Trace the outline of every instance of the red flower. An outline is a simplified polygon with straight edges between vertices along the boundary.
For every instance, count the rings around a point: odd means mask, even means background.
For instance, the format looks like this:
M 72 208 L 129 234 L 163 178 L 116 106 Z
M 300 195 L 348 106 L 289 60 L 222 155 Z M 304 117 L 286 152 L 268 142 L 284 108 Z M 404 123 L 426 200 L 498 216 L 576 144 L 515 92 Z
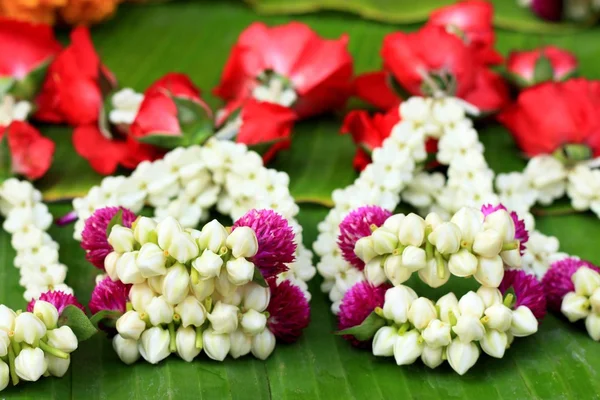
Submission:
M 517 101 L 500 114 L 498 118 L 512 133 L 521 149 L 530 157 L 540 154 L 550 154 L 560 149 L 565 145 L 581 144 L 589 147 L 594 157 L 600 156 L 600 82 L 581 79 L 573 79 L 562 83 L 549 82 L 541 84 L 528 89 L 519 94 Z
M 251 99 L 246 101 L 241 110 L 241 117 L 242 123 L 236 138 L 237 142 L 245 144 L 249 146 L 261 146 L 265 145 L 269 147 L 263 154 L 263 159 L 265 163 L 271 160 L 278 151 L 289 148 L 291 142 L 290 138 L 293 125 L 297 118 L 293 110 L 274 103 L 262 102 Z
M 148 88 L 144 94 L 144 98 L 137 115 L 130 128 L 130 132 L 133 137 L 141 137 L 154 134 L 169 135 L 182 135 L 182 129 L 179 122 L 178 108 L 173 98 L 182 98 L 194 101 L 203 109 L 210 118 L 212 118 L 212 113 L 210 109 L 200 97 L 200 91 L 191 81 L 186 75 L 178 73 L 168 73 L 155 82 Z
M 501 78 L 489 70 L 475 58 L 473 50 L 466 46 L 459 37 L 449 33 L 442 27 L 432 25 L 428 25 L 416 32 L 407 34 L 402 32 L 390 34 L 385 37 L 382 50 L 382 56 L 384 60 L 384 69 L 390 72 L 399 84 L 412 95 L 429 95 L 439 91 L 459 97 L 473 104 L 485 112 L 493 111 L 502 107 L 508 100 L 508 92 Z
M 343 106 L 351 93 L 352 59 L 346 48 L 348 40 L 346 34 L 336 40 L 328 40 L 320 37 L 306 25 L 296 22 L 271 28 L 261 23 L 254 23 L 241 33 L 229 56 L 219 85 L 213 93 L 226 101 L 245 99 L 252 96 L 253 90 L 262 84 L 270 84 L 272 79 L 278 80 L 282 87 L 288 87 L 298 96 L 291 106 L 301 118 L 318 114 Z
M 385 139 L 390 135 L 392 129 L 400 120 L 398 108 L 393 108 L 384 114 L 379 113 L 371 117 L 367 111 L 361 110 L 354 110 L 347 114 L 341 128 L 342 133 L 350 133 L 357 148 L 353 163 L 355 169 L 362 170 L 371 162 L 370 154 L 376 148 L 380 147 Z
M 73 30 L 71 34 L 71 44 L 59 54 L 50 66 L 42 90 L 37 99 L 38 110 L 35 117 L 45 122 L 60 123 L 65 122 L 74 126 L 95 123 L 98 119 L 103 98 L 100 85 L 102 81 L 114 84 L 114 77 L 101 63 L 92 43 L 89 32 L 86 28 L 81 27 Z
M 0 18 L 0 76 L 5 77 L 11 77 L 20 80 L 24 78 L 31 72 L 41 66 L 61 51 L 60 43 L 55 39 L 53 31 L 50 26 L 39 24 L 33 24 L 4 18 Z
M 8 147 L 10 152 L 12 172 L 18 174 L 25 176 L 29 179 L 37 179 L 43 176 L 50 167 L 55 149 L 55 145 L 53 141 L 41 135 L 39 131 L 31 125 L 26 122 L 18 121 L 14 121 L 7 127 L 0 127 L 0 137 L 3 139 L 4 134 L 7 133 Z
M 354 83 L 354 94 L 365 101 L 381 110 L 388 110 L 392 108 L 398 107 L 402 100 L 390 87 L 390 77 L 388 73 L 384 71 L 376 71 L 363 74 L 355 78 Z
M 507 69 L 513 79 L 518 86 L 525 87 L 541 83 L 545 81 L 563 81 L 568 79 L 573 76 L 576 72 L 578 65 L 577 59 L 572 53 L 553 46 L 549 46 L 529 51 L 515 51 L 511 52 L 507 61 Z
M 114 173 L 119 165 L 129 169 L 133 169 L 141 162 L 147 160 L 151 161 L 161 157 L 163 153 L 161 150 L 150 145 L 140 143 L 131 137 L 109 139 L 104 136 L 97 125 L 83 125 L 75 128 L 72 138 L 74 147 L 77 153 L 89 162 L 92 168 L 97 172 L 104 175 L 108 175 Z
M 392 99 L 395 83 L 410 95 L 423 95 L 427 96 L 439 93 L 453 95 L 475 105 L 483 112 L 492 112 L 501 108 L 508 102 L 508 90 L 501 77 L 487 68 L 475 53 L 477 48 L 468 46 L 457 36 L 446 31 L 447 29 L 430 23 L 417 32 L 409 33 L 398 32 L 387 35 L 384 39 L 382 51 L 385 73 L 370 73 L 357 78 L 355 82 L 355 93 L 364 100 L 384 109 L 397 104 Z
M 502 56 L 494 49 L 495 37 L 492 23 L 493 17 L 493 6 L 490 2 L 481 0 L 468 0 L 449 6 L 438 9 L 431 14 L 428 25 L 440 26 L 444 28 L 448 31 L 455 34 L 463 40 L 468 47 L 472 48 L 477 58 L 485 64 L 498 64 L 502 62 Z

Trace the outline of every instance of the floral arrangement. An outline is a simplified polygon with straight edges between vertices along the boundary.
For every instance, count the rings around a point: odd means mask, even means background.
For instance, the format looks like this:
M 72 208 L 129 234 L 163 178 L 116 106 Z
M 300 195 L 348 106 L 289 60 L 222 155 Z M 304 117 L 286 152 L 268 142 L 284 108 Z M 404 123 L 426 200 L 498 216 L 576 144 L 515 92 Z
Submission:
M 227 229 L 214 219 L 199 230 L 185 229 L 171 216 L 157 223 L 152 218 L 140 217 L 132 221 L 132 213 L 126 209 L 104 208 L 98 210 L 86 221 L 82 245 L 92 263 L 105 269 L 107 276 L 98 282 L 89 305 L 94 314 L 92 318 L 117 332 L 113 339 L 113 347 L 123 362 L 130 365 L 141 356 L 149 363 L 156 364 L 173 353 L 190 363 L 203 349 L 210 359 L 221 361 L 229 354 L 235 359 L 251 352 L 258 359 L 266 359 L 274 350 L 276 338 L 287 342 L 295 341 L 309 322 L 309 304 L 301 289 L 287 281 L 278 281 L 277 276 L 288 269 L 285 263 L 294 261 L 295 246 L 293 229 L 284 218 L 271 210 L 251 210 Z
M 116 77 L 100 59 L 86 27 L 73 28 L 68 46 L 62 47 L 47 23 L 94 23 L 113 13 L 119 1 L 83 1 L 1 2 L 0 48 L 12 56 L 0 59 L 0 138 L 5 140 L 2 175 L 18 174 L 35 181 L 51 167 L 55 144 L 31 125 L 30 120 L 71 126 L 73 148 L 98 174 L 111 175 L 120 167 L 133 171 L 128 176 L 108 176 L 72 203 L 74 211 L 58 221 L 62 225 L 75 220 L 73 239 L 80 241 L 87 259 L 99 272 L 87 313 L 65 282 L 68 270 L 59 260 L 58 243 L 47 234 L 53 219 L 39 192 L 30 182 L 8 177 L 0 186 L 0 213 L 17 254 L 14 260 L 28 305 L 26 313 L 0 305 L 0 389 L 46 376 L 63 376 L 79 343 L 101 330 L 107 333 L 119 358 L 127 365 L 142 359 L 155 365 L 173 354 L 190 363 L 202 354 L 216 361 L 249 355 L 265 361 L 279 342 L 296 342 L 310 321 L 308 282 L 318 270 L 338 321 L 339 333 L 356 347 L 369 348 L 375 356 L 393 357 L 399 366 L 421 361 L 432 369 L 446 361 L 460 376 L 468 372 L 483 353 L 501 359 L 516 338 L 535 334 L 548 309 L 562 314 L 571 322 L 583 321 L 590 338 L 600 342 L 600 268 L 561 251 L 558 240 L 535 230 L 534 206 L 548 205 L 567 195 L 574 210 L 600 213 L 599 83 L 576 77 L 578 60 L 570 53 L 552 46 L 510 53 L 506 61 L 494 48 L 493 9 L 487 1 L 471 0 L 437 10 L 419 31 L 388 33 L 382 44 L 382 69 L 355 77 L 346 34 L 337 39 L 324 39 L 306 25 L 294 22 L 274 27 L 255 22 L 242 32 L 233 46 L 214 94 L 223 101 L 221 109 L 211 110 L 190 77 L 170 71 L 140 93 L 118 85 Z M 319 235 L 312 247 L 321 259 L 315 268 L 302 240 L 302 228 L 296 219 L 299 209 L 290 192 L 288 175 L 264 166 L 290 144 L 294 125 L 303 119 L 342 109 L 353 94 L 379 111 L 353 110 L 345 116 L 341 131 L 352 136 L 357 148 L 353 163 L 359 174 L 353 185 L 333 191 L 333 207 L 318 227 Z M 476 127 L 482 118 L 499 120 L 512 134 L 529 163 L 522 172 L 495 174 L 487 164 Z M 419 281 L 432 288 L 443 288 L 445 294 L 429 299 L 412 288 Z M 458 278 L 477 285 L 461 297 L 448 288 Z M 209 217 L 212 208 L 233 222 L 229 226 Z M 394 213 L 401 201 L 415 212 Z M 146 206 L 154 209 L 151 216 L 138 216 Z M 541 2 L 533 1 L 530 6 L 541 14 Z

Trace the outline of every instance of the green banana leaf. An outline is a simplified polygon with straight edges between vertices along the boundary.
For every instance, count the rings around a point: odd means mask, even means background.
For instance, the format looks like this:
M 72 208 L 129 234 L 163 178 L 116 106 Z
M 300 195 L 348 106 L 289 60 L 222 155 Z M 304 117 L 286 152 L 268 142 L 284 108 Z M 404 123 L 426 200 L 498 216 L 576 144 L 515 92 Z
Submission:
M 341 11 L 356 14 L 363 18 L 391 24 L 403 24 L 425 22 L 432 11 L 440 7 L 456 3 L 459 0 L 396 0 L 392 1 L 386 0 L 244 0 L 258 12 L 265 15 L 288 14 L 301 14 L 325 10 Z M 576 31 L 584 26 L 566 22 L 558 23 L 547 22 L 538 18 L 529 9 L 518 6 L 517 0 L 490 0 L 494 5 L 496 11 L 494 21 L 495 26 L 502 28 L 521 32 L 534 33 L 566 33 Z
M 598 344 L 589 339 L 584 329 L 552 314 L 545 319 L 537 335 L 515 341 L 505 358 L 498 360 L 483 355 L 475 368 L 461 378 L 446 365 L 432 371 L 421 364 L 398 368 L 392 360 L 373 357 L 368 351 L 355 349 L 340 337 L 331 334 L 337 327 L 327 297 L 319 291 L 320 278 L 311 281 L 311 324 L 297 344 L 279 346 L 265 363 L 249 357 L 217 363 L 202 356 L 191 365 L 173 357 L 157 366 L 139 362 L 132 366 L 122 364 L 112 350 L 110 341 L 101 335 L 81 344 L 73 356 L 71 369 L 63 379 L 45 378 L 33 384 L 28 383 L 0 392 L 0 398 L 31 399 L 187 399 L 363 399 L 396 398 L 436 399 L 466 398 L 555 399 L 591 399 L 600 393 Z M 219 103 L 207 93 L 216 84 L 230 48 L 241 31 L 251 22 L 261 20 L 273 24 L 290 21 L 286 16 L 259 17 L 240 3 L 176 3 L 141 6 L 122 6 L 115 19 L 93 29 L 94 40 L 103 58 L 124 85 L 142 90 L 163 73 L 174 70 L 186 72 L 203 88 L 211 105 Z M 273 167 L 290 173 L 292 191 L 298 198 L 328 204 L 332 189 L 350 184 L 355 175 L 351 169 L 354 148 L 349 137 L 338 135 L 340 117 L 329 116 L 298 124 L 291 149 L 280 154 Z M 351 35 L 350 46 L 359 73 L 378 68 L 381 38 L 395 28 L 337 14 L 303 16 L 298 18 L 326 36 L 335 37 L 346 31 Z M 68 128 L 41 126 L 42 131 L 57 142 L 56 162 L 47 177 L 37 183 L 47 197 L 55 199 L 82 193 L 101 179 L 73 151 Z M 559 238 L 565 251 L 600 263 L 593 238 L 600 238 L 600 225 L 591 213 L 538 218 L 538 228 Z M 498 36 L 500 50 L 505 53 L 514 48 L 531 48 L 548 42 L 574 50 L 581 61 L 583 75 L 599 78 L 594 52 L 588 47 L 600 34 L 596 29 L 569 36 L 542 37 L 501 31 Z M 83 303 L 87 304 L 97 271 L 85 261 L 84 254 L 72 237 L 72 226 L 60 228 L 53 225 L 49 233 L 60 243 L 60 260 L 70 267 L 67 280 Z M 507 131 L 489 123 L 480 127 L 489 162 L 496 171 L 519 170 L 525 165 Z M 25 308 L 9 235 L 2 231 L 0 235 L 0 302 L 15 308 Z M 310 246 L 316 237 L 316 226 L 325 216 L 328 209 L 320 205 L 303 204 L 299 218 L 304 228 L 306 245 Z M 69 203 L 55 203 L 49 207 L 56 217 L 70 211 Z M 474 283 L 463 280 L 454 287 L 462 292 Z M 422 294 L 434 296 L 441 293 L 423 290 Z

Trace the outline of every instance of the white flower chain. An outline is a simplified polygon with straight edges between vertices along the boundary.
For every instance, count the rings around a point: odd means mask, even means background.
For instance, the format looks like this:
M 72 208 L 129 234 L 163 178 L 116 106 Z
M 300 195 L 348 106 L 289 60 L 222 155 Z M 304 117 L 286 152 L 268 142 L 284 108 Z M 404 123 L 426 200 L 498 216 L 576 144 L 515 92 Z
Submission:
M 524 269 L 541 279 L 545 274 L 553 262 L 558 261 L 567 257 L 578 258 L 559 251 L 559 242 L 556 237 L 548 236 L 533 230 L 534 226 L 533 218 L 529 213 L 534 204 L 549 205 L 566 194 L 570 197 L 573 208 L 579 211 L 591 210 L 600 217 L 600 170 L 594 168 L 594 162 L 583 162 L 571 168 L 567 168 L 562 162 L 550 155 L 541 155 L 531 158 L 523 172 L 515 172 L 500 174 L 496 177 L 496 186 L 500 202 L 510 209 L 517 211 L 521 215 L 527 215 L 526 222 L 527 227 L 530 232 L 530 237 L 524 257 Z
M 493 173 L 487 165 L 483 156 L 483 148 L 470 120 L 465 115 L 469 108 L 458 98 L 430 98 L 412 97 L 400 105 L 401 120 L 392 130 L 390 137 L 386 139 L 381 147 L 373 151 L 372 161 L 353 184 L 344 189 L 339 189 L 333 192 L 334 207 L 319 225 L 319 235 L 312 247 L 321 258 L 317 268 L 324 279 L 322 290 L 329 293 L 333 312 L 337 314 L 343 294 L 356 283 L 364 279 L 364 274 L 344 260 L 336 243 L 341 221 L 352 210 L 364 205 L 377 205 L 392 211 L 400 202 L 400 192 L 405 201 L 415 206 L 422 212 L 434 211 L 447 217 L 462 206 L 480 206 L 485 203 L 498 201 L 493 192 Z M 439 139 L 438 163 L 449 166 L 447 179 L 440 173 L 419 172 L 426 158 L 425 143 L 427 138 Z
M 28 301 L 49 290 L 59 290 L 69 294 L 73 294 L 73 290 L 64 283 L 67 271 L 67 267 L 59 262 L 58 245 L 46 231 L 52 223 L 53 219 L 47 207 L 42 201 L 42 194 L 29 182 L 11 178 L 2 183 L 0 187 L 0 212 L 5 218 L 3 228 L 12 235 L 11 244 L 16 251 L 16 256 L 14 261 L 15 267 L 20 270 L 20 285 L 25 288 L 24 298 Z
M 587 332 L 592 339 L 596 341 L 600 341 L 600 274 L 596 271 L 589 268 L 581 267 L 571 277 L 575 290 L 567 293 L 564 297 L 561 304 L 561 312 L 568 318 L 570 322 L 575 322 L 584 319 Z
M 317 271 L 312 264 L 312 253 L 302 245 L 302 229 L 295 217 L 300 210 L 289 192 L 289 178 L 286 173 L 264 168 L 262 158 L 242 144 L 212 139 L 206 145 L 173 149 L 161 160 L 140 163 L 130 176 L 105 177 L 99 186 L 94 186 L 85 197 L 73 199 L 73 205 L 78 218 L 75 228 L 74 238 L 80 241 L 85 221 L 99 208 L 110 206 L 123 206 L 137 213 L 146 205 L 155 207 L 155 218 L 160 221 L 168 216 L 174 217 L 185 227 L 196 227 L 199 222 L 207 219 L 210 208 L 216 205 L 217 211 L 236 220 L 251 209 L 272 209 L 287 219 L 294 230 L 297 244 L 296 261 L 288 265 L 289 270 L 280 275 L 278 279 L 287 279 L 302 289 L 310 299 L 307 283 Z
M 400 285 L 386 291 L 383 308 L 375 312 L 386 320 L 386 325 L 377 331 L 373 339 L 372 351 L 375 356 L 394 356 L 397 365 L 413 364 L 419 357 L 428 368 L 436 368 L 446 360 L 458 374 L 463 375 L 475 364 L 480 355 L 480 349 L 492 357 L 502 358 L 515 337 L 529 336 L 538 331 L 538 321 L 527 306 L 520 306 L 513 310 L 510 303 L 514 300 L 512 294 L 504 298 L 498 289 L 481 286 L 477 292 L 468 292 L 459 301 L 453 293 L 449 293 L 439 299 L 436 303 L 424 297 L 420 297 L 409 287 Z

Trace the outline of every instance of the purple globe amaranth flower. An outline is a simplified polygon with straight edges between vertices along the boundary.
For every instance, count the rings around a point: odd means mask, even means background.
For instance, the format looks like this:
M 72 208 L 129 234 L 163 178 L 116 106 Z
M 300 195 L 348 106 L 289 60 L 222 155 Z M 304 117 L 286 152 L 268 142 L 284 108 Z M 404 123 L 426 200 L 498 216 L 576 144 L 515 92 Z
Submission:
M 88 305 L 93 315 L 100 311 L 109 310 L 125 313 L 128 300 L 128 297 L 131 285 L 127 285 L 119 281 L 112 281 L 110 277 L 106 277 L 96 285 L 91 295 L 91 299 Z
M 538 320 L 542 320 L 546 314 L 546 299 L 542 284 L 538 280 L 534 275 L 531 275 L 521 270 L 506 270 L 503 279 L 498 289 L 504 294 L 512 287 L 516 300 L 514 304 L 513 309 L 523 305 L 529 308 Z
M 340 311 L 338 315 L 338 329 L 343 330 L 359 325 L 378 307 L 383 307 L 385 298 L 385 293 L 391 286 L 386 284 L 379 286 L 373 286 L 368 282 L 365 281 L 357 283 L 349 290 L 345 294 L 340 306 Z M 362 347 L 366 347 L 370 345 L 370 341 L 360 341 L 351 335 L 344 335 L 343 337 L 355 346 Z
M 560 21 L 562 16 L 563 4 L 563 0 L 532 0 L 531 5 L 531 10 L 539 17 L 545 20 L 552 21 Z
M 116 215 L 119 210 L 122 210 L 122 218 L 123 226 L 130 227 L 137 217 L 134 213 L 127 209 L 122 207 L 105 207 L 97 210 L 85 221 L 85 225 L 82 234 L 82 239 L 81 246 L 86 252 L 86 259 L 98 269 L 104 270 L 104 261 L 107 255 L 114 250 L 108 242 L 106 231 L 111 219 Z
M 363 261 L 354 252 L 356 242 L 361 238 L 372 235 L 371 224 L 380 227 L 393 213 L 380 207 L 371 205 L 358 208 L 349 213 L 340 224 L 340 233 L 338 237 L 338 245 L 342 253 L 343 258 L 359 270 L 363 270 L 365 265 Z
M 232 231 L 241 226 L 245 226 L 253 229 L 256 235 L 258 244 L 258 251 L 256 255 L 250 259 L 260 270 L 265 278 L 273 277 L 288 270 L 288 266 L 285 264 L 294 262 L 296 247 L 294 231 L 285 218 L 279 214 L 271 210 L 258 210 L 254 209 L 249 211 L 235 222 L 232 228 Z
M 526 248 L 526 244 L 529 239 L 529 234 L 525 226 L 524 220 L 520 219 L 518 215 L 515 211 L 510 211 L 510 215 L 513 221 L 515 228 L 515 234 L 514 239 L 519 241 L 519 246 L 520 254 L 523 255 Z M 484 217 L 498 210 L 502 210 L 509 211 L 504 205 L 500 204 L 494 206 L 490 205 L 492 204 L 482 205 L 481 210 L 484 215 Z
M 590 262 L 583 260 L 579 260 L 575 258 L 566 258 L 561 260 L 554 262 L 544 276 L 542 280 L 543 287 L 548 305 L 550 309 L 557 312 L 560 311 L 563 298 L 567 293 L 575 290 L 571 277 L 580 267 L 587 267 L 600 273 L 600 268 Z
M 287 280 L 277 283 L 275 278 L 270 278 L 268 281 L 271 292 L 270 302 L 267 308 L 269 315 L 267 322 L 267 327 L 275 336 L 279 340 L 283 342 L 290 343 L 295 342 L 310 322 L 310 306 L 302 290 Z
M 45 301 L 54 305 L 60 315 L 65 308 L 69 305 L 73 305 L 79 308 L 83 311 L 85 311 L 84 307 L 79 302 L 76 297 L 70 294 L 60 291 L 47 291 L 49 292 L 42 293 L 38 299 L 34 299 L 29 302 L 27 308 L 27 312 L 32 312 L 35 304 L 37 300 Z

